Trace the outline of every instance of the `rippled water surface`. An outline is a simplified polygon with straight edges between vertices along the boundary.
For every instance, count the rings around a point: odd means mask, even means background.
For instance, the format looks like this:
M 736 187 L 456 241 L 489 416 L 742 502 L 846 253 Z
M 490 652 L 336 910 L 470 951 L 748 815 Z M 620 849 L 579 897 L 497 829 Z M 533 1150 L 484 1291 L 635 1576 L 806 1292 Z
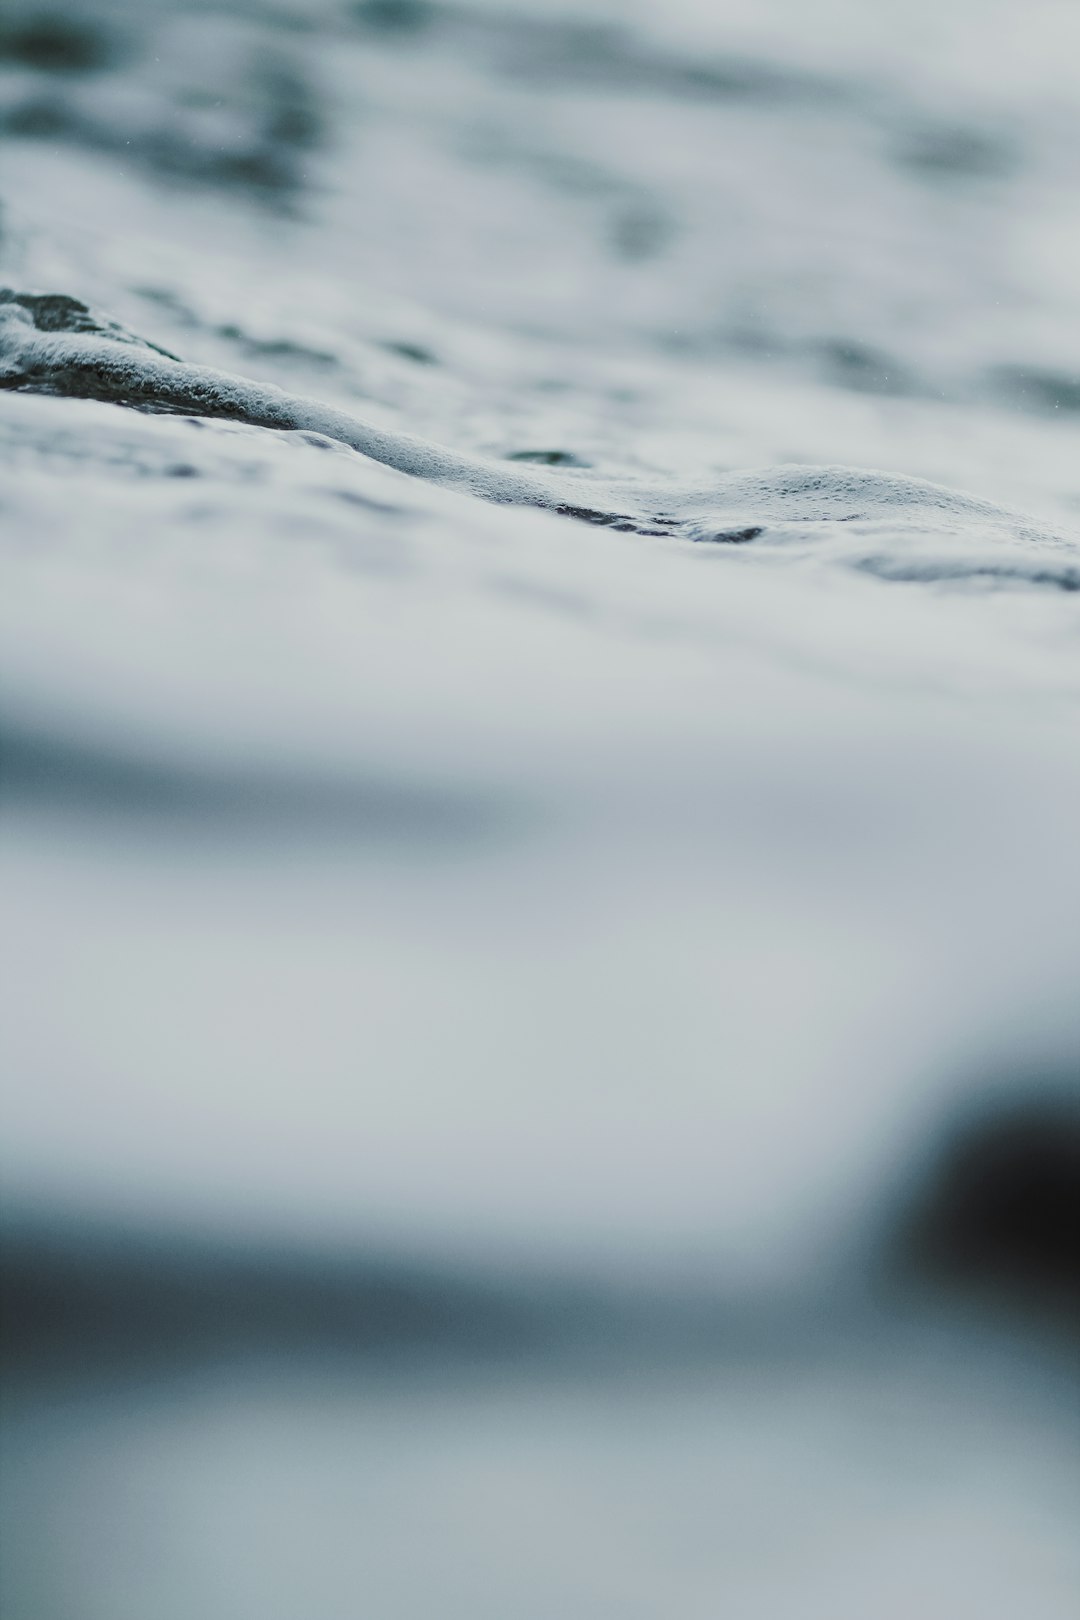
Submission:
M 137 1401 L 26 1389 L 14 1403 L 15 1620 L 105 1615 L 186 1614 L 421 1614 L 530 1614 L 899 1616 L 914 1609 L 1065 1620 L 1078 1588 L 1068 1565 L 1069 1398 L 1035 1363 L 966 1328 L 904 1330 L 903 1352 L 855 1309 L 851 1357 L 790 1358 L 805 1297 L 860 1294 L 891 1222 L 956 1118 L 1080 1088 L 1080 96 L 1080 13 L 1061 0 L 869 8 L 842 0 L 677 3 L 393 0 L 3 0 L 0 33 L 0 738 L 3 755 L 6 1105 L 0 1159 L 16 1210 L 181 1230 L 573 1276 L 749 1301 L 786 1299 L 785 1355 L 706 1354 L 693 1374 L 504 1373 L 411 1393 L 336 1373 L 208 1374 Z M 263 1545 L 294 1525 L 295 1576 L 250 1577 Z M 212 1476 L 244 1522 L 218 1544 L 203 1489 Z M 814 1509 L 819 1525 L 770 1568 L 771 1533 Z M 942 1603 L 910 1573 L 911 1544 L 940 1576 Z M 55 1510 L 61 1552 L 52 1560 L 32 1527 Z M 981 1371 L 959 1416 L 954 1384 L 965 1358 Z M 381 1528 L 355 1564 L 352 1523 Z M 395 1573 L 419 1542 L 422 1574 Z M 821 1503 L 804 1485 L 824 1456 Z

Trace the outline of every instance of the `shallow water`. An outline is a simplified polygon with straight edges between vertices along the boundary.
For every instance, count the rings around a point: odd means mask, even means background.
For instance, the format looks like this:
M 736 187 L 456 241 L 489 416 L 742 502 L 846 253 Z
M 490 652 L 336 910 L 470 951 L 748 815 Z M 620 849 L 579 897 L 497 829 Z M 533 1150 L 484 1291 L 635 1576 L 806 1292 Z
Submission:
M 920 1336 L 897 1353 L 881 1346 L 826 1361 L 756 1359 L 669 1370 L 401 1380 L 302 1364 L 288 1373 L 257 1367 L 114 1398 L 70 1398 L 61 1408 L 29 1402 L 9 1422 L 8 1455 L 25 1483 L 8 1515 L 10 1612 L 134 1620 L 151 1608 L 165 1620 L 190 1614 L 284 1617 L 309 1609 L 324 1616 L 427 1614 L 434 1603 L 448 1616 L 550 1615 L 556 1608 L 596 1616 L 714 1615 L 718 1601 L 771 1619 L 879 1613 L 893 1620 L 944 1602 L 965 1620 L 1025 1613 L 1067 1617 L 1078 1579 L 1072 1532 L 1078 1500 L 1074 1427 L 1063 1431 L 1053 1378 L 1017 1397 L 1014 1377 L 990 1365 L 947 1370 Z
M 190 411 L 169 362 L 138 348 L 120 394 L 78 372 L 78 333 L 35 334 L 24 303 L 0 305 L 0 726 L 3 738 L 6 1098 L 0 1161 L 17 1210 L 323 1247 L 714 1292 L 748 1301 L 860 1290 L 950 1120 L 1080 1082 L 1075 984 L 1080 937 L 1080 158 L 1076 14 L 1054 0 L 874 11 L 837 0 L 705 5 L 375 2 L 9 2 L 0 21 L 0 287 L 61 294 L 220 380 Z M 667 1614 L 676 1565 L 688 1616 L 728 1583 L 738 1613 L 801 1614 L 815 1580 L 831 1616 L 882 1611 L 865 1582 L 889 1579 L 899 1613 L 923 1602 L 896 1574 L 900 1547 L 948 1524 L 934 1568 L 963 1573 L 974 1613 L 1070 1613 L 1066 1576 L 1018 1590 L 1065 1555 L 1067 1514 L 1032 1527 L 1003 1437 L 989 1486 L 980 1465 L 897 1502 L 887 1446 L 870 1468 L 887 1497 L 862 1574 L 836 1557 L 770 1574 L 679 1540 L 653 1487 L 627 1485 L 597 1551 L 541 1584 L 531 1552 L 485 1587 L 490 1611 Z M 645 1475 L 679 1472 L 691 1517 L 712 1439 L 678 1440 L 714 1398 L 669 1369 L 662 1417 L 639 1389 L 567 1429 L 553 1477 L 596 1476 Z M 738 1368 L 712 1371 L 737 1481 L 758 1456 L 769 1501 L 820 1446 L 818 1372 L 774 1371 L 744 1410 Z M 87 1488 L 169 1455 L 177 1408 L 164 1393 L 147 1417 L 89 1406 Z M 874 1372 L 874 1412 L 898 1377 L 931 1474 L 951 1442 L 931 1431 L 957 1366 L 993 1355 L 975 1330 L 904 1371 Z M 1033 1366 L 1018 1348 L 984 1410 L 989 1434 L 1017 1401 L 1024 1466 L 1057 1503 L 1063 1461 L 1022 1402 Z M 534 1475 L 543 1401 L 523 1385 L 507 1435 L 478 1466 L 486 1480 Z M 176 1583 L 190 1610 L 268 1614 L 264 1588 L 220 1586 L 228 1552 L 198 1531 L 211 1574 Z M 480 1580 L 432 1554 L 415 1593 L 383 1571 L 374 1613 L 420 1613 L 428 1580 L 481 1614 Z M 241 1473 L 287 1408 L 293 1428 L 325 1375 L 311 1371 L 238 1420 Z M 30 1523 L 83 1442 L 74 1419 L 12 1510 Z M 68 1612 L 29 1541 L 17 1616 Z M 148 1612 L 138 1579 L 120 1600 L 93 1558 L 84 1613 Z M 87 1498 L 71 1487 L 55 1581 L 74 1581 Z M 866 1488 L 845 1462 L 824 1516 L 839 1528 Z M 352 1570 L 312 1532 L 296 1567 Z M 47 1411 L 27 1396 L 18 1445 L 35 1452 Z M 394 1395 L 383 1406 L 391 1453 L 410 1431 Z M 208 1450 L 191 1463 L 190 1489 L 227 1465 Z M 477 1486 L 464 1541 L 495 1509 Z M 425 1536 L 389 1504 L 387 1538 Z M 572 1527 L 552 1506 L 544 1535 L 569 1547 Z M 280 1496 L 251 1536 L 294 1513 Z M 631 1559 L 627 1524 L 654 1526 Z M 595 1571 L 635 1567 L 632 1590 Z M 284 427 L 257 426 L 284 396 Z

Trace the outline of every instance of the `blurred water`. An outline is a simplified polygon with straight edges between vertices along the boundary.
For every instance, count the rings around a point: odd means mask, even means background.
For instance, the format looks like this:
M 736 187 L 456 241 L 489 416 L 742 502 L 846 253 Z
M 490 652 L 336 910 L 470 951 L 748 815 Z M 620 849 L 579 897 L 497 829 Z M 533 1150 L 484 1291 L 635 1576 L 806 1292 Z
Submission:
M 944 1368 L 919 1339 L 903 1361 L 889 1350 L 822 1363 L 757 1361 L 665 1373 L 426 1381 L 350 1380 L 335 1369 L 301 1368 L 287 1377 L 258 1369 L 114 1401 L 72 1399 L 60 1410 L 16 1410 L 8 1439 L 9 1463 L 25 1480 L 9 1525 L 9 1612 L 123 1620 L 146 1613 L 250 1616 L 408 1614 L 547 1616 L 560 1607 L 591 1615 L 713 1615 L 719 1602 L 752 1616 L 902 1615 L 943 1603 L 963 1617 L 1070 1614 L 1075 1594 L 1076 1431 L 1064 1435 L 1052 1391 L 1017 1393 L 1012 1377 Z
M 12 1616 L 345 1613 L 705 1614 L 906 1613 L 1071 1614 L 1078 1584 L 1068 1556 L 1074 1401 L 1033 1343 L 968 1320 L 859 1304 L 949 1122 L 1079 1090 L 1080 211 L 1080 17 L 1060 0 L 867 8 L 839 0 L 698 4 L 284 0 L 5 0 L 0 16 L 0 284 L 76 297 L 171 352 L 557 486 L 562 505 L 674 514 L 671 539 L 474 498 L 378 464 L 329 437 L 0 387 L 0 718 L 6 1094 L 0 1161 L 15 1222 L 45 1222 L 62 1260 L 36 1261 L 60 1360 L 44 1383 L 16 1356 L 6 1492 Z M 499 1298 L 540 1277 L 527 1372 L 497 1347 L 477 1371 L 422 1335 L 424 1373 L 328 1372 L 319 1326 L 298 1360 L 257 1375 L 247 1337 L 198 1372 L 128 1364 L 74 1386 L 70 1352 L 109 1306 L 138 1339 L 155 1267 L 174 1293 L 173 1243 L 193 1232 L 213 1244 L 307 1245 L 321 1260 L 473 1270 Z M 640 1308 L 596 1318 L 605 1374 L 548 1362 L 576 1290 L 630 1289 Z M 79 1248 L 86 1221 L 150 1232 L 150 1259 L 114 1296 Z M 781 1313 L 765 1347 L 732 1350 L 723 1335 L 764 1305 Z M 201 1317 L 191 1301 L 163 1319 L 166 1344 Z M 837 1338 L 810 1355 L 807 1334 L 823 1309 Z M 691 1330 L 685 1296 L 723 1306 Z

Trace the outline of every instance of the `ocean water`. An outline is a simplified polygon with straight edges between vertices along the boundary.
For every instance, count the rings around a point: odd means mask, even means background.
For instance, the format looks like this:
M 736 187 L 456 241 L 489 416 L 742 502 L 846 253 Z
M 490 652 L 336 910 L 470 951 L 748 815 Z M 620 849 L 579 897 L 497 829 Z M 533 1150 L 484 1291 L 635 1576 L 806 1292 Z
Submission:
M 1064 0 L 920 0 L 895 13 L 832 0 L 670 4 L 407 0 L 2 0 L 0 40 L 0 728 L 6 1090 L 0 1164 L 13 1217 L 44 1312 L 14 1363 L 4 1504 L 12 1620 L 185 1614 L 778 1616 L 949 1613 L 1062 1620 L 1075 1610 L 1076 1407 L 1060 1341 L 950 1295 L 881 1303 L 885 1255 L 951 1133 L 1010 1109 L 1056 1107 L 1072 1142 L 1080 1078 L 1080 304 L 1080 15 Z M 282 1361 L 275 1308 L 181 1367 L 150 1330 L 149 1276 L 213 1275 L 222 1252 L 290 1252 L 536 1290 L 526 1353 L 449 1351 L 409 1317 L 405 1371 L 317 1326 Z M 206 1283 L 162 1334 L 233 1319 Z M 119 1232 L 120 1262 L 83 1252 L 84 1229 Z M 132 1234 L 149 1232 L 153 1266 L 131 1260 Z

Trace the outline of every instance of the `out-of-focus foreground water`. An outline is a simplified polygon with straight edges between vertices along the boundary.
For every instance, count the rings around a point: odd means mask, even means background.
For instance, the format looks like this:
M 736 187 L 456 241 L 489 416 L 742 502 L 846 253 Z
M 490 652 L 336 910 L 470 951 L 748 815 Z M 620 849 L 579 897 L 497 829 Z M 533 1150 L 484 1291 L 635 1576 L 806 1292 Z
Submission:
M 558 4 L 553 0 L 0 0 L 0 286 L 71 294 L 177 353 L 508 464 L 701 492 L 739 468 L 838 463 L 937 481 L 977 497 L 968 508 L 873 509 L 745 527 L 742 544 L 668 541 L 439 491 L 318 437 L 0 390 L 0 691 L 8 1360 L 0 1529 L 9 1620 L 547 1617 L 1068 1619 L 1080 1595 L 1072 1278 L 1080 1073 L 1080 13 L 1064 0 L 965 0 L 877 9 L 840 0 Z M 979 502 L 1016 507 L 1046 539 L 1003 540 Z

